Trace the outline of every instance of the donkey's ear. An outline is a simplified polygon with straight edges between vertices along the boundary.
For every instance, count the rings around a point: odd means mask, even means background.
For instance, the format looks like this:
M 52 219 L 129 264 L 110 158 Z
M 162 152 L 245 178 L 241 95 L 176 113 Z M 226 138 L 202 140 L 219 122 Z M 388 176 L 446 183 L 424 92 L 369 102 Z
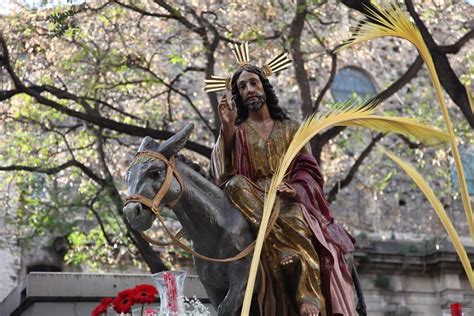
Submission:
M 147 151 L 145 150 L 153 151 L 157 151 L 159 146 L 159 144 L 152 138 L 148 136 L 144 137 L 140 146 L 138 152 Z
M 177 153 L 183 148 L 187 141 L 194 127 L 194 126 L 191 122 L 181 130 L 173 136 L 162 143 L 159 147 L 158 151 L 162 154 L 169 159 L 170 158 Z

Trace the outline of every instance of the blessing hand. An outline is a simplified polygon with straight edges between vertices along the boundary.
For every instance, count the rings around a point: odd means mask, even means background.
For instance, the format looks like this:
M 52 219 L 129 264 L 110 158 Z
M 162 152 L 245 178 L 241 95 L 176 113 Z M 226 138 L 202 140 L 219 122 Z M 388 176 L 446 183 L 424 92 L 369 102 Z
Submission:
M 220 101 L 218 108 L 219 117 L 221 121 L 224 128 L 225 129 L 229 129 L 233 130 L 234 123 L 237 116 L 237 111 L 235 101 L 229 99 L 228 95 L 224 95 Z

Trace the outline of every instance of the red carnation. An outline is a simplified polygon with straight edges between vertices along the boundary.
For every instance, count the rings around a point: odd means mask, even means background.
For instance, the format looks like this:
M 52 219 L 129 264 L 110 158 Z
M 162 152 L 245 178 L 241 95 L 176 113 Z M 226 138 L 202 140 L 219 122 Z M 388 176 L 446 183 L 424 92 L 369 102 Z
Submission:
M 134 297 L 134 293 L 136 293 L 131 289 L 126 289 L 118 293 L 117 297 L 113 300 L 114 310 L 118 313 L 129 313 L 132 305 L 135 303 Z
M 146 284 L 140 284 L 142 285 L 138 285 L 133 289 L 135 293 L 135 294 L 134 298 L 137 303 L 144 304 L 150 304 L 154 302 L 156 297 L 157 291 L 157 290 L 154 286 Z
M 113 302 L 113 299 L 111 298 L 102 298 L 101 301 L 95 308 L 92 312 L 91 316 L 98 316 L 102 314 L 106 314 L 108 306 Z

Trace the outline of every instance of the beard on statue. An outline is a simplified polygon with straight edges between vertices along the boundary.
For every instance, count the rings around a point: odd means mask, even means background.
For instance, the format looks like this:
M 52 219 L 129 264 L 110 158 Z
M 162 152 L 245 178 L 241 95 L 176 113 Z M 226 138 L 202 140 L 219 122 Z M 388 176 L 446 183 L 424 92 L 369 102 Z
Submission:
M 246 99 L 244 104 L 248 109 L 250 111 L 254 111 L 258 110 L 265 104 L 266 100 L 265 96 L 263 95 L 252 95 Z

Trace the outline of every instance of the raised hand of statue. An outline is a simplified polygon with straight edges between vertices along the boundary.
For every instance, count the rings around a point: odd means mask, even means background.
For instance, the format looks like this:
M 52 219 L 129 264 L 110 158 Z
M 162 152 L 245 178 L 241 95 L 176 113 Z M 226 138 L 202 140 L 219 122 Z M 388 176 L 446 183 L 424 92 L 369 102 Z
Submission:
M 218 110 L 220 121 L 221 119 L 222 126 L 224 131 L 233 131 L 234 123 L 237 116 L 237 108 L 234 100 L 231 100 L 230 95 L 228 96 L 227 94 L 222 97 L 218 106 Z
M 297 194 L 296 190 L 288 184 L 284 182 L 282 183 L 280 183 L 277 187 L 277 192 L 284 198 L 291 199 L 295 199 Z

